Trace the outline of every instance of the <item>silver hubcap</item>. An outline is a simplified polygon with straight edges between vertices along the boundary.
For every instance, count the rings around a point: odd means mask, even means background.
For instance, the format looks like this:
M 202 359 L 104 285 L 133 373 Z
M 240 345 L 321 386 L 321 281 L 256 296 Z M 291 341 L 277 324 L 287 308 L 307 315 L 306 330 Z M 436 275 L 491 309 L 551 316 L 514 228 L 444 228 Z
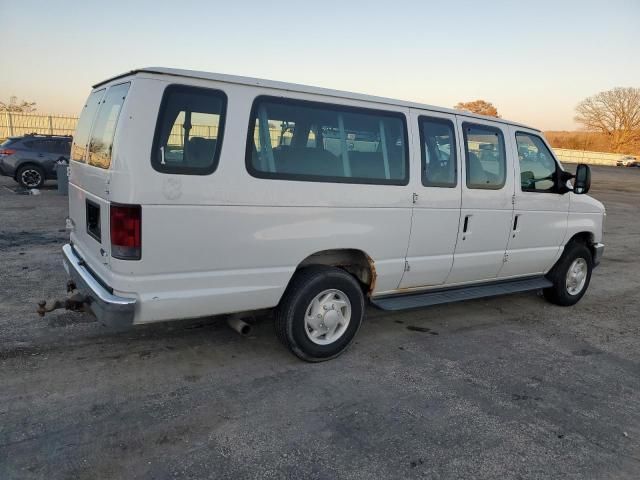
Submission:
M 27 169 L 22 172 L 21 177 L 22 183 L 28 187 L 33 187 L 38 186 L 41 180 L 41 176 L 39 172 L 31 169 Z
M 586 260 L 582 258 L 576 258 L 568 269 L 566 277 L 566 290 L 571 295 L 576 295 L 580 293 L 584 287 L 587 277 L 588 268 Z
M 336 341 L 344 334 L 348 327 L 351 317 L 351 304 L 346 294 L 340 290 L 330 289 L 322 292 L 313 299 L 306 310 L 305 319 L 305 331 L 309 339 L 314 343 L 320 345 L 327 345 Z

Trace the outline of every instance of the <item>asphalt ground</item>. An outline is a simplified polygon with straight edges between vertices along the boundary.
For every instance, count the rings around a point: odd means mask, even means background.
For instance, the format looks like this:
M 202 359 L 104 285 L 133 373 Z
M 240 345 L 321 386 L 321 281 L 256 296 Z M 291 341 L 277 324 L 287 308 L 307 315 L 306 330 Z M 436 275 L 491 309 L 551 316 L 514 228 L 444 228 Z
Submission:
M 605 256 L 580 304 L 570 308 L 553 307 L 533 292 L 391 314 L 370 308 L 353 347 L 338 359 L 317 365 L 300 362 L 277 342 L 269 316 L 258 318 L 252 336 L 242 339 L 217 317 L 137 327 L 123 332 L 110 331 L 85 314 L 57 311 L 41 319 L 35 312 L 38 299 L 63 296 L 66 278 L 61 263 L 61 246 L 66 240 L 67 198 L 57 194 L 53 183 L 36 196 L 14 194 L 12 180 L 0 176 L 0 479 L 213 478 L 371 479 L 376 478 L 514 478 L 639 479 L 640 467 L 640 169 L 594 167 L 592 194 L 608 207 Z

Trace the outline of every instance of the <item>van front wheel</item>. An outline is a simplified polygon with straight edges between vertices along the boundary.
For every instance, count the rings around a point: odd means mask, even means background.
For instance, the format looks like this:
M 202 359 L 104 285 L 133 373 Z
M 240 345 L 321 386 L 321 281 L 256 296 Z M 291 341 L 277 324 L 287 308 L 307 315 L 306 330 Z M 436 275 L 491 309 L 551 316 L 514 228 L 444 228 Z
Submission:
M 361 286 L 353 276 L 339 268 L 323 266 L 311 266 L 298 271 L 292 279 L 277 309 L 275 319 L 275 328 L 280 341 L 297 356 L 305 361 L 316 362 L 332 359 L 344 352 L 351 343 L 360 327 L 364 316 L 364 296 Z
M 545 298 L 551 303 L 562 306 L 570 306 L 576 304 L 582 297 L 586 291 L 590 282 L 593 266 L 593 262 L 591 253 L 589 249 L 585 244 L 579 242 L 568 244 L 563 255 L 556 265 L 547 277 L 553 282 L 553 286 L 543 290 Z

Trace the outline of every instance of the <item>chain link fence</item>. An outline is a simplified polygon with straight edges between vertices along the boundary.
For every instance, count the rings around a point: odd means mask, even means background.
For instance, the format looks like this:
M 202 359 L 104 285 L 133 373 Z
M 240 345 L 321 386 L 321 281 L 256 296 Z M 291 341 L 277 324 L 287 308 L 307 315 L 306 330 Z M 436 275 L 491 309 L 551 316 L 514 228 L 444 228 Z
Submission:
M 26 113 L 8 112 L 0 112 L 0 139 L 4 139 L 12 136 L 20 136 L 32 133 L 52 135 L 73 135 L 77 124 L 78 118 L 74 116 L 56 115 L 47 115 Z

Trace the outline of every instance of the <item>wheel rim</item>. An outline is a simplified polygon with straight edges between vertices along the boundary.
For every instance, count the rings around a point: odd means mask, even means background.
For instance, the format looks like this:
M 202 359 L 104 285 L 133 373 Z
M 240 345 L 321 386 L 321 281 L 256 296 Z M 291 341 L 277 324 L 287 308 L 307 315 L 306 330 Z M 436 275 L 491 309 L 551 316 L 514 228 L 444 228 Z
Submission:
M 577 258 L 572 263 L 567 271 L 566 280 L 566 290 L 571 295 L 577 295 L 582 291 L 586 282 L 588 270 L 588 266 L 586 260 L 583 258 Z
M 309 339 L 314 343 L 320 345 L 327 345 L 333 343 L 343 336 L 347 329 L 351 319 L 352 309 L 348 296 L 342 291 L 335 289 L 328 289 L 318 294 L 311 302 L 305 312 L 305 331 Z
M 34 187 L 40 184 L 42 178 L 40 174 L 37 170 L 31 169 L 25 169 L 21 174 L 21 180 L 24 185 L 28 187 Z

